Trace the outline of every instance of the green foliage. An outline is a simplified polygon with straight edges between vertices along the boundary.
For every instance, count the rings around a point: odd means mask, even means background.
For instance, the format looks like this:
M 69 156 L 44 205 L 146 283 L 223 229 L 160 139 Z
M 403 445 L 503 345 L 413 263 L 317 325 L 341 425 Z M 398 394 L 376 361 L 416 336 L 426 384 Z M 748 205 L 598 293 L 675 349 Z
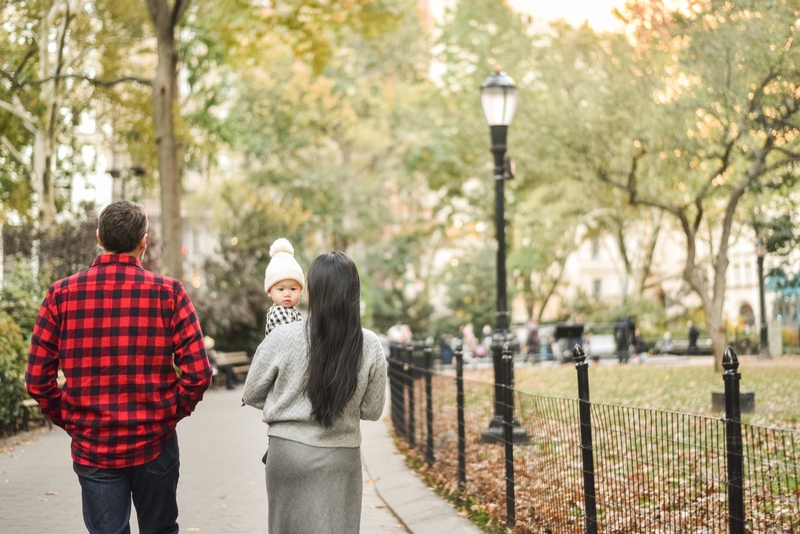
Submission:
M 29 259 L 20 254 L 5 258 L 4 280 L 0 304 L 3 314 L 8 315 L 28 338 L 32 333 L 36 318 L 44 298 L 46 286 L 42 286 L 32 273 Z
M 60 225 L 39 230 L 31 224 L 13 227 L 7 225 L 3 229 L 5 260 L 1 308 L 10 315 L 26 337 L 30 336 L 40 307 L 48 287 L 58 280 L 89 268 L 97 255 L 101 252 L 96 242 L 97 214 L 93 204 L 83 204 L 77 212 L 65 212 L 60 215 Z M 38 267 L 37 276 L 33 275 L 32 257 L 34 240 L 38 241 Z
M 407 290 L 405 281 L 415 273 L 409 272 L 409 267 L 413 264 L 408 260 L 425 254 L 416 235 L 404 234 L 382 243 L 377 243 L 368 250 L 359 269 L 362 280 L 362 299 L 366 305 L 366 314 L 364 323 L 381 332 L 385 332 L 398 321 L 409 326 L 415 338 L 425 337 L 429 329 L 429 319 L 433 310 L 426 292 L 412 286 Z
M 98 254 L 102 252 L 97 244 L 96 237 L 98 214 L 93 203 L 84 204 L 75 212 L 63 213 L 58 227 L 49 228 L 39 237 L 40 243 L 40 277 L 42 281 L 43 287 L 48 287 L 53 282 L 89 268 Z
M 309 63 L 318 75 L 332 59 L 341 41 L 349 38 L 354 34 L 368 41 L 376 41 L 392 30 L 402 16 L 401 11 L 404 3 L 393 0 L 378 0 L 364 1 L 342 0 L 323 1 L 319 0 L 288 0 L 281 3 L 280 9 L 272 9 L 265 13 L 266 21 L 277 29 L 284 29 L 295 55 Z
M 685 337 L 685 321 L 683 326 L 677 324 L 670 327 L 669 319 L 661 303 L 651 298 L 641 297 L 613 306 L 597 302 L 583 311 L 584 321 L 596 323 L 613 323 L 621 317 L 632 315 L 636 317 L 636 325 L 641 331 L 643 337 L 651 343 L 661 338 L 665 331 L 671 331 L 673 338 L 677 339 Z
M 10 0 L 0 4 L 0 17 L 3 21 L 0 50 L 0 135 L 3 141 L 0 145 L 0 197 L 3 201 L 1 217 L 10 211 L 23 218 L 41 215 L 28 212 L 34 205 L 32 194 L 38 192 L 37 204 L 45 225 L 53 224 L 56 213 L 68 205 L 71 180 L 75 174 L 85 172 L 92 167 L 93 161 L 84 161 L 82 149 L 86 139 L 76 131 L 85 118 L 98 117 L 97 108 L 87 109 L 95 94 L 95 86 L 84 78 L 84 73 L 97 70 L 98 65 L 88 58 L 103 57 L 102 51 L 98 54 L 88 53 L 93 43 L 105 42 L 109 34 L 118 37 L 114 31 L 103 33 L 111 19 L 102 21 L 98 14 L 106 13 L 102 6 L 89 1 L 67 2 Z
M 0 311 L 0 431 L 14 430 L 20 411 L 20 404 L 26 395 L 24 384 L 24 375 L 27 358 L 27 348 L 19 328 L 12 318 L 5 311 Z
M 797 218 L 796 213 L 784 213 L 766 222 L 764 228 L 766 235 L 766 245 L 768 253 L 783 256 L 788 256 L 797 246 L 800 242 L 800 236 L 796 232 L 797 224 L 794 219 Z
M 464 255 L 458 259 L 457 265 L 453 265 L 444 272 L 443 281 L 446 293 L 447 305 L 461 326 L 471 323 L 475 331 L 479 333 L 485 324 L 494 325 L 496 321 L 496 284 L 495 253 L 487 243 L 482 247 L 466 251 Z M 509 295 L 509 303 L 512 295 Z

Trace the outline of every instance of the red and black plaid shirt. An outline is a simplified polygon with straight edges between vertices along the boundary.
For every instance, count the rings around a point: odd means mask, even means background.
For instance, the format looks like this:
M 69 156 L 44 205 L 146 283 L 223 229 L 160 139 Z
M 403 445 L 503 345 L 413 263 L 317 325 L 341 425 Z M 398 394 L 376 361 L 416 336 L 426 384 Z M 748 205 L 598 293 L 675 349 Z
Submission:
M 43 413 L 72 436 L 72 456 L 76 463 L 104 468 L 125 468 L 145 463 L 159 456 L 163 439 L 171 436 L 178 421 L 192 412 L 210 383 L 211 369 L 203 342 L 203 335 L 191 301 L 179 281 L 144 270 L 137 259 L 129 255 L 103 254 L 94 261 L 91 268 L 59 281 L 50 287 L 35 324 L 25 378 L 28 391 L 39 403 Z M 65 381 L 62 388 L 57 384 L 58 366 L 63 370 Z M 182 373 L 178 376 L 173 366 L 173 354 L 175 363 Z

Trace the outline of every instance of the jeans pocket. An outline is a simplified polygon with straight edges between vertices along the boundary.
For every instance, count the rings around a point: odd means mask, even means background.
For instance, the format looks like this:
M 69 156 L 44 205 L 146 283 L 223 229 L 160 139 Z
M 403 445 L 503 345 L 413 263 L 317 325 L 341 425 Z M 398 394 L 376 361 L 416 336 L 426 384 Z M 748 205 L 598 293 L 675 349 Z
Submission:
M 165 475 L 178 465 L 179 461 L 179 456 L 177 438 L 175 433 L 169 438 L 162 443 L 162 449 L 158 457 L 146 464 L 146 469 L 148 473 L 162 476 Z
M 80 476 L 90 477 L 96 473 L 100 469 L 99 467 L 82 465 L 75 462 L 73 462 L 73 469 L 76 474 Z

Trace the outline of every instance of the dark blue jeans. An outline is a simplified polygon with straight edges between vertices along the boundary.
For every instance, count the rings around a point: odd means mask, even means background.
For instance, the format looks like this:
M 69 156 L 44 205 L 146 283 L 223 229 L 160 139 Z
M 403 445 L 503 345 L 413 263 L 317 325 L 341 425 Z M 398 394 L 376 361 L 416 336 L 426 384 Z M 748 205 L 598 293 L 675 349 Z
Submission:
M 136 467 L 116 469 L 105 469 L 81 465 L 73 462 L 73 468 L 78 476 L 82 489 L 83 515 L 85 524 L 90 534 L 130 534 L 131 499 L 137 511 L 140 534 L 175 534 L 179 532 L 177 520 L 178 512 L 176 494 L 179 475 L 179 451 L 177 434 L 163 441 L 161 454 L 154 460 Z

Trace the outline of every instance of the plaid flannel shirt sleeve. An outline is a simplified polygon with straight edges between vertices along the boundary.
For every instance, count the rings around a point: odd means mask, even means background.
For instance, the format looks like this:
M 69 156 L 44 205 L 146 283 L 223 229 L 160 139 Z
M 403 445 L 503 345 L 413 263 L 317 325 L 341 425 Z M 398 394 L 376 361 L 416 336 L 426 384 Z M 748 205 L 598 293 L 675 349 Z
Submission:
M 173 350 L 175 357 L 175 363 L 181 372 L 178 382 L 178 405 L 177 414 L 179 419 L 186 417 L 193 411 L 211 382 L 212 370 L 204 344 L 203 336 L 194 307 L 182 286 L 176 296 L 176 305 L 171 323 Z
M 58 372 L 58 360 L 60 325 L 55 308 L 52 304 L 54 292 L 52 286 L 41 307 L 34 326 L 28 360 L 25 375 L 26 388 L 31 397 L 39 403 L 42 413 L 50 419 L 54 424 L 63 427 L 64 423 L 61 410 L 61 401 L 62 391 L 57 382 Z
M 302 317 L 298 311 L 292 308 L 287 308 L 283 306 L 274 305 L 269 310 L 267 316 L 266 332 L 267 336 L 271 332 L 278 326 L 288 324 L 302 320 Z

